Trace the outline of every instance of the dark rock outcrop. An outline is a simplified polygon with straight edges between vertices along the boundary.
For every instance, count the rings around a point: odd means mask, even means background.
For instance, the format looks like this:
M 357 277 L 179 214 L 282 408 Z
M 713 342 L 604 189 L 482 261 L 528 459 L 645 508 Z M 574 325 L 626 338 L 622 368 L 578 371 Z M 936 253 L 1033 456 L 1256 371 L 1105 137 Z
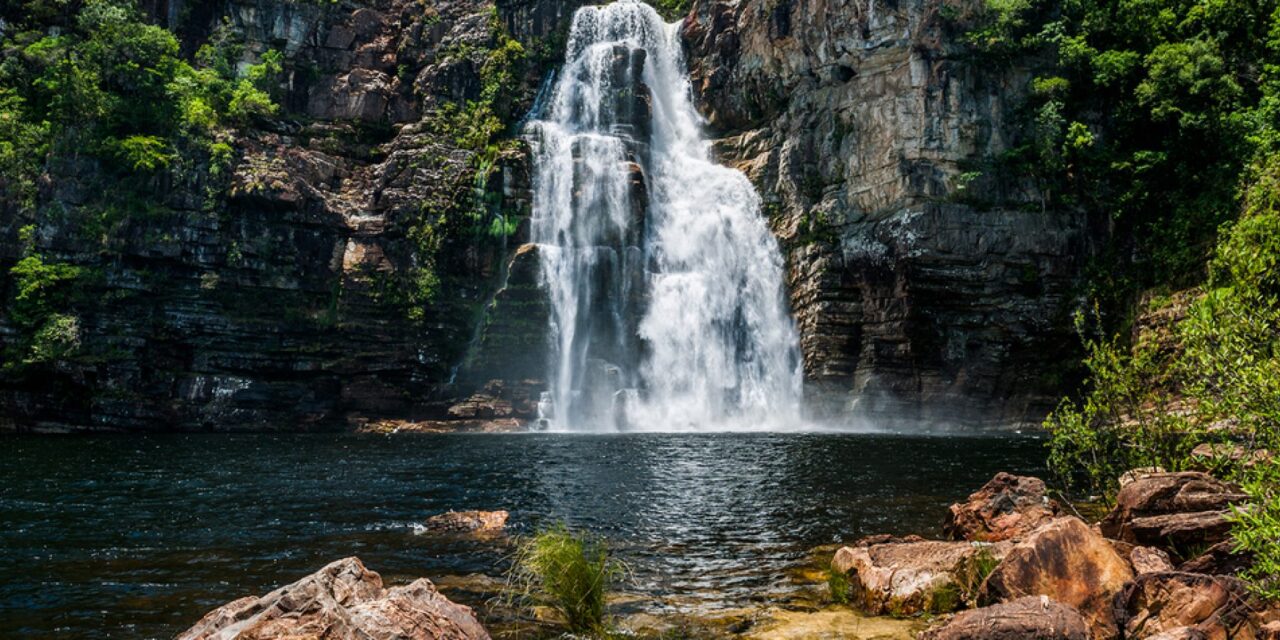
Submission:
M 1075 609 L 1045 597 L 1029 596 L 1004 603 L 962 612 L 940 627 L 926 631 L 919 636 L 919 640 L 1091 640 L 1089 628 L 1084 618 Z
M 760 190 L 770 222 L 785 247 L 791 301 L 801 334 L 806 391 L 814 413 L 844 419 L 851 415 L 900 422 L 918 420 L 934 425 L 1036 421 L 1060 398 L 1063 367 L 1074 360 L 1070 324 L 1071 289 L 1094 245 L 1090 221 L 1076 211 L 1045 211 L 1035 185 L 1022 178 L 999 175 L 988 160 L 1021 143 L 1014 115 L 1025 97 L 1035 61 L 988 66 L 970 57 L 960 36 L 966 27 L 945 17 L 948 12 L 971 15 L 971 4 L 924 0 L 889 3 L 858 0 L 697 0 L 683 26 L 694 89 L 716 135 L 719 157 L 744 171 Z
M 1048 498 L 1044 482 L 1034 477 L 1018 476 L 1002 472 L 969 497 L 966 502 L 952 505 L 947 514 L 943 529 L 945 535 L 956 540 L 994 541 L 1005 540 L 1030 532 L 1058 516 L 1061 510 L 1057 503 Z
M 288 638 L 312 638 L 330 640 L 363 640 L 371 638 L 396 638 L 406 640 L 488 640 L 489 635 L 476 619 L 470 608 L 453 603 L 438 592 L 430 581 L 424 578 L 404 586 L 385 588 L 378 573 L 368 570 L 357 558 L 351 557 L 330 564 L 310 576 L 260 597 L 250 596 L 233 601 L 208 613 L 192 627 L 178 636 L 179 640 L 270 640 Z
M 178 31 L 184 51 L 194 51 L 218 24 L 243 46 L 242 63 L 252 63 L 270 48 L 283 53 L 283 72 L 275 92 L 279 116 L 242 127 L 225 139 L 233 146 L 225 168 L 198 166 L 153 180 L 154 212 L 126 216 L 111 230 L 108 244 L 68 220 L 99 215 L 91 198 L 111 173 L 88 159 L 52 162 L 40 206 L 65 213 L 39 219 L 33 241 L 43 256 L 94 270 L 93 302 L 79 314 L 76 356 L 26 373 L 0 372 L 0 431 L 137 430 L 291 430 L 337 428 L 380 420 L 448 420 L 447 410 L 492 379 L 527 380 L 542 376 L 527 364 L 539 358 L 537 339 L 546 333 L 525 290 L 532 280 L 520 264 L 512 269 L 514 283 L 490 306 L 511 254 L 527 233 L 529 166 L 519 145 L 504 147 L 487 181 L 479 176 L 478 152 L 437 131 L 437 109 L 479 97 L 485 52 L 500 43 L 492 0 L 457 0 L 426 5 L 408 0 L 368 0 L 338 4 L 238 0 L 187 11 L 174 2 L 149 3 L 157 19 Z M 498 18 L 532 50 L 564 28 L 575 2 L 532 0 L 497 7 Z M 496 108 L 512 121 L 526 111 L 550 61 L 531 55 Z M 499 372 L 481 356 L 474 372 L 463 367 L 479 330 L 504 333 L 500 347 L 513 355 L 510 371 Z M 0 274 L 20 258 L 16 234 L 28 213 L 0 211 Z M 0 308 L 0 350 L 16 339 L 5 310 Z

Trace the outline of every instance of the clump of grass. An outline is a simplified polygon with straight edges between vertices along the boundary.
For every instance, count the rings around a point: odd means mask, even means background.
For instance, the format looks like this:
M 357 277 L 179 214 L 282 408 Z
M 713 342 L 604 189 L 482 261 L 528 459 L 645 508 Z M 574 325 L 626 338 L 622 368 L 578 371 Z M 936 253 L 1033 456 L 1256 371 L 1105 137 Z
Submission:
M 559 613 L 571 633 L 579 634 L 608 634 L 605 622 L 605 599 L 609 589 L 625 574 L 625 566 L 620 562 L 610 558 L 607 545 L 604 539 L 572 531 L 563 525 L 555 525 L 519 542 L 508 580 L 509 594 L 528 605 L 549 607 Z
M 974 554 L 963 559 L 955 571 L 955 578 L 959 599 L 968 606 L 976 606 L 979 591 L 983 583 L 998 565 L 1000 561 L 987 546 L 981 546 Z
M 832 602 L 838 604 L 848 604 L 850 601 L 850 586 L 848 578 L 846 574 L 830 567 L 827 571 L 827 584 L 829 597 Z

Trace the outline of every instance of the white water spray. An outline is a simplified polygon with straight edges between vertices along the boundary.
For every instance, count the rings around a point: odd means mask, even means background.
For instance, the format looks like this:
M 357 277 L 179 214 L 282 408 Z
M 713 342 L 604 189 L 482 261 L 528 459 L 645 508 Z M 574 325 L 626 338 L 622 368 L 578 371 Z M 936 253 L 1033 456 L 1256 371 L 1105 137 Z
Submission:
M 553 428 L 592 431 L 786 428 L 798 424 L 801 381 L 797 333 L 784 299 L 782 261 L 778 247 L 761 214 L 759 198 L 743 173 L 713 163 L 690 95 L 677 24 L 665 24 L 652 8 L 636 0 L 622 0 L 606 6 L 582 8 L 575 14 L 563 68 L 543 118 L 528 125 L 535 156 L 533 240 L 540 245 L 542 277 L 551 302 L 552 359 L 548 395 L 543 404 Z

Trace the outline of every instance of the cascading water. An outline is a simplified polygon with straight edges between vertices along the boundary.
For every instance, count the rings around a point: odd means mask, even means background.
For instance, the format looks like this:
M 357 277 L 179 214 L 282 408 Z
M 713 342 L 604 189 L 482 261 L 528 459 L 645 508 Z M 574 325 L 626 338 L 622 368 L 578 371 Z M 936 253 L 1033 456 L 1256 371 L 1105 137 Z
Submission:
M 544 116 L 527 127 L 535 155 L 533 239 L 539 246 L 543 280 L 551 302 L 552 359 L 544 408 L 552 428 L 574 430 L 785 428 L 799 422 L 800 376 L 797 333 L 783 297 L 781 255 L 761 215 L 759 198 L 743 173 L 713 164 L 691 96 L 676 24 L 665 24 L 652 8 L 636 0 L 621 0 L 607 6 L 581 8 L 574 17 L 564 65 Z

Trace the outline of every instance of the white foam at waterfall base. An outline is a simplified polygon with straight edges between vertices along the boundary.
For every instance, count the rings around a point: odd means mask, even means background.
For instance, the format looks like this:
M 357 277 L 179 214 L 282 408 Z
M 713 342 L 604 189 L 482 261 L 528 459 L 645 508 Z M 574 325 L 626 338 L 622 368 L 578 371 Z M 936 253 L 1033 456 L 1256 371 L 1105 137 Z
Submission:
M 692 102 L 676 24 L 665 24 L 652 8 L 636 0 L 623 0 L 606 6 L 581 8 L 574 16 L 566 58 L 543 119 L 530 123 L 527 130 L 535 153 L 533 240 L 540 245 L 542 278 L 551 306 L 552 361 L 548 368 L 549 393 L 541 404 L 552 429 L 577 431 L 790 429 L 800 427 L 801 376 L 797 332 L 785 302 L 781 253 L 761 214 L 759 198 L 744 174 L 712 162 L 700 117 Z M 643 166 L 647 205 L 638 216 L 632 164 Z M 652 111 L 647 130 L 635 109 Z M 637 81 L 648 87 L 648 107 L 634 95 L 644 91 Z

